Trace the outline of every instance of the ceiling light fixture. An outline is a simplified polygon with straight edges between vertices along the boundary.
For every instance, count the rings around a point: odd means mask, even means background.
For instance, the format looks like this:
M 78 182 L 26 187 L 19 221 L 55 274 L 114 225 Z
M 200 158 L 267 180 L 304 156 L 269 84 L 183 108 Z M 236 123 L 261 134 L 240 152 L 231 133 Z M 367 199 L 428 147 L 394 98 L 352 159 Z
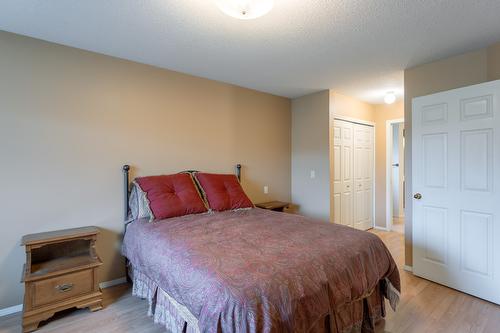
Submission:
M 384 102 L 387 104 L 392 104 L 396 101 L 396 97 L 395 93 L 391 91 L 392 92 L 387 92 L 385 96 L 384 97 Z
M 257 18 L 263 16 L 268 13 L 272 10 L 274 4 L 274 0 L 215 0 L 216 4 L 222 12 L 232 17 L 245 20 Z

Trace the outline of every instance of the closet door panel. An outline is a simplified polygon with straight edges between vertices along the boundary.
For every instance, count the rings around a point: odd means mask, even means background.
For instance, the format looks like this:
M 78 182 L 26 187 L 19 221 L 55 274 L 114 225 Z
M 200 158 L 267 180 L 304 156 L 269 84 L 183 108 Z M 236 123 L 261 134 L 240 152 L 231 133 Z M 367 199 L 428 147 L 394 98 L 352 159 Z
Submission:
M 334 205 L 333 214 L 333 223 L 341 223 L 341 214 L 342 186 L 343 188 L 342 179 L 342 170 L 341 165 L 343 164 L 342 151 L 342 129 L 340 125 L 336 122 L 334 122 L 333 130 L 333 180 L 333 207 Z
M 353 150 L 353 125 L 348 122 L 335 120 L 333 128 L 333 137 L 334 141 L 333 145 L 334 171 L 333 170 L 334 178 L 334 198 L 333 202 L 334 206 L 334 211 L 333 215 L 335 223 L 353 226 L 353 192 L 354 188 L 353 181 L 353 161 L 354 157 Z
M 334 212 L 333 214 L 334 222 L 365 230 L 371 228 L 373 224 L 373 179 L 374 163 L 373 146 L 374 142 L 373 137 L 373 127 L 351 123 L 346 121 L 335 120 L 333 128 L 333 149 L 334 169 L 333 173 L 334 191 L 333 198 Z
M 354 203 L 355 219 L 354 227 L 361 230 L 366 230 L 372 227 L 373 223 L 373 172 L 374 168 L 373 155 L 373 127 L 363 125 L 355 124 L 354 129 L 355 155 L 354 159 L 355 177 L 355 188 L 356 194 Z

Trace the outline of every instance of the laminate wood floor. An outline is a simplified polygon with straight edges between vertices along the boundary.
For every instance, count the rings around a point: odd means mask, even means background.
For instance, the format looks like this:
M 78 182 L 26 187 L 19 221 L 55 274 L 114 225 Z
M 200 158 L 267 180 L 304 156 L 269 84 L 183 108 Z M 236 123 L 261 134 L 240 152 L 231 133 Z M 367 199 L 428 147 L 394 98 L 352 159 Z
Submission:
M 404 217 L 394 217 L 393 220 L 393 224 L 392 228 L 394 232 L 400 233 L 403 234 L 404 232 Z
M 403 292 L 398 310 L 395 314 L 388 305 L 388 317 L 375 328 L 377 333 L 389 332 L 393 333 L 404 332 L 445 332 L 449 333 L 474 332 L 500 333 L 500 306 L 490 303 L 414 276 L 410 273 L 402 270 L 404 257 L 403 236 L 400 232 L 385 232 L 376 230 L 371 231 L 381 237 L 389 248 L 400 268 Z M 104 290 L 104 309 L 91 314 L 88 310 L 68 310 L 47 321 L 37 332 L 43 333 L 50 332 L 58 333 L 73 332 L 91 333 L 98 332 L 125 332 L 129 333 L 144 332 L 166 332 L 161 326 L 154 324 L 151 318 L 146 315 L 148 306 L 146 301 L 131 296 L 131 290 L 129 285 L 120 285 Z M 21 332 L 21 314 L 15 314 L 0 318 L 0 333 Z
M 371 230 L 382 239 L 391 252 L 400 270 L 402 286 L 402 295 L 396 314 L 387 306 L 387 317 L 377 325 L 376 333 L 388 332 L 395 333 L 425 332 L 434 333 L 458 333 L 467 332 L 500 333 L 500 306 L 494 304 L 415 276 L 403 270 L 404 262 L 404 237 L 402 232 L 387 232 L 376 230 Z M 401 221 L 395 221 L 394 225 L 401 224 Z M 395 230 L 402 230 L 402 228 L 395 228 Z

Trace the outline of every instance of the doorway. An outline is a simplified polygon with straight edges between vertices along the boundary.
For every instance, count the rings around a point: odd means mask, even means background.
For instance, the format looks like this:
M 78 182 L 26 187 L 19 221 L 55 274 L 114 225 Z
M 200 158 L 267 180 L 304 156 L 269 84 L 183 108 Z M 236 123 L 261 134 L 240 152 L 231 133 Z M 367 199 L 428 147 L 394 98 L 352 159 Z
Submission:
M 400 233 L 404 233 L 405 182 L 404 177 L 404 148 L 405 142 L 404 119 L 396 119 L 392 120 L 388 120 L 386 124 L 386 153 L 387 157 L 386 166 L 386 219 L 386 223 L 388 230 Z

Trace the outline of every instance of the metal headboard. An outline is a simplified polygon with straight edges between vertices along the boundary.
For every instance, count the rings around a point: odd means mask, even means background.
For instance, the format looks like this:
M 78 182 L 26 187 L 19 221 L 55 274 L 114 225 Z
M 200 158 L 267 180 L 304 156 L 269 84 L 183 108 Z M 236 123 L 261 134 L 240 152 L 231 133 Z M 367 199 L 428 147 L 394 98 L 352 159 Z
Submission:
M 124 209 L 123 214 L 124 212 L 124 221 L 127 221 L 128 217 L 129 208 L 130 182 L 129 178 L 130 166 L 125 164 L 122 168 L 123 174 L 123 181 L 124 195 L 123 200 L 124 198 L 124 206 L 123 204 Z M 241 173 L 242 165 L 237 163 L 236 168 L 236 175 L 239 181 L 241 182 Z
M 130 166 L 125 164 L 122 168 L 123 173 L 124 203 L 123 210 L 124 208 L 124 221 L 128 221 L 129 201 L 130 190 L 129 181 L 129 176 Z

